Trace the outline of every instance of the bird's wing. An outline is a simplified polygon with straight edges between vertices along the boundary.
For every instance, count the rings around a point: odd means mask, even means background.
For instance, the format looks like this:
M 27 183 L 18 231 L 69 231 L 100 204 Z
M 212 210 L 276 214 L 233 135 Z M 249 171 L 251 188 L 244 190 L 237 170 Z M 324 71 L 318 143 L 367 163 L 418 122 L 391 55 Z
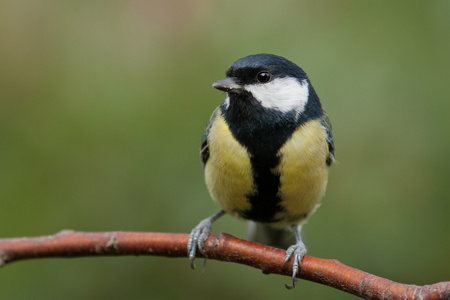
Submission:
M 202 138 L 200 150 L 200 156 L 203 168 L 204 168 L 207 161 L 209 157 L 209 153 L 208 138 L 210 131 L 212 125 L 217 116 L 220 112 L 220 107 L 217 107 L 213 113 L 212 114 L 208 122 Z
M 325 111 L 321 119 L 321 122 L 325 129 L 327 134 L 327 141 L 329 152 L 328 156 L 326 160 L 327 165 L 331 165 L 331 164 L 334 160 L 335 151 L 333 135 L 332 134 L 332 128 L 331 123 Z

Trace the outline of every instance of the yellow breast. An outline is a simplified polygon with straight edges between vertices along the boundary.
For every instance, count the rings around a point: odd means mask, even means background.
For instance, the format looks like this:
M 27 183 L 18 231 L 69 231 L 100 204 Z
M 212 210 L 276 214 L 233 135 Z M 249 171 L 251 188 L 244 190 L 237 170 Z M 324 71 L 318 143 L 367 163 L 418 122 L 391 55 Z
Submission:
M 278 196 L 281 200 L 279 204 L 281 208 L 274 217 L 277 222 L 271 225 L 278 226 L 284 226 L 302 223 L 310 215 L 314 212 L 325 192 L 328 176 L 328 168 L 325 163 L 328 155 L 328 148 L 326 140 L 326 133 L 320 120 L 311 120 L 299 127 L 281 148 L 277 154 L 280 158 L 280 164 L 270 171 L 280 177 L 280 183 Z M 238 213 L 251 210 L 251 205 L 247 197 L 257 193 L 257 187 L 255 186 L 249 152 L 233 136 L 223 116 L 218 114 L 210 129 L 208 143 L 210 156 L 205 166 L 205 181 L 212 198 L 220 206 L 229 214 L 239 217 Z
M 281 158 L 280 163 L 273 171 L 275 174 L 279 174 L 280 180 L 279 196 L 282 200 L 280 204 L 285 209 L 277 214 L 276 218 L 283 220 L 277 225 L 293 225 L 301 222 L 314 212 L 325 192 L 328 178 L 328 168 L 325 162 L 328 155 L 328 148 L 326 140 L 326 133 L 320 121 L 321 120 L 311 120 L 299 127 L 288 141 L 283 145 L 278 154 Z
M 250 209 L 250 204 L 246 196 L 253 194 L 256 191 L 254 185 L 251 164 L 249 154 L 246 148 L 239 144 L 233 136 L 222 115 L 218 114 L 216 119 L 209 132 L 208 141 L 210 155 L 205 167 L 205 179 L 207 187 L 214 201 L 228 213 L 238 217 L 236 211 L 245 211 Z

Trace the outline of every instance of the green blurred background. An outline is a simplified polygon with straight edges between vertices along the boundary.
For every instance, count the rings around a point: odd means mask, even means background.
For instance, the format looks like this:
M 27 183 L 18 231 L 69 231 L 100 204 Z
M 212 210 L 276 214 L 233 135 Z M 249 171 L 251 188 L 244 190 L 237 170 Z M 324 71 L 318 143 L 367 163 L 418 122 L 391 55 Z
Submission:
M 227 67 L 237 59 L 250 54 L 265 52 L 281 55 L 297 63 L 306 70 L 333 123 L 338 164 L 332 167 L 327 194 L 320 209 L 304 228 L 310 255 L 337 259 L 346 264 L 395 281 L 422 285 L 450 279 L 450 200 L 449 189 L 450 117 L 450 1 L 244 1 L 240 0 L 198 1 L 12 1 L 0 1 L 0 237 L 14 237 L 52 234 L 62 229 L 90 231 L 129 231 L 189 232 L 198 222 L 219 209 L 211 201 L 204 185 L 198 150 L 203 130 L 212 111 L 226 96 L 210 87 L 214 81 L 223 78 Z M 188 260 L 153 257 L 116 257 L 112 258 L 48 259 L 17 262 L 0 269 L 0 291 L 2 299 L 230 299 L 350 299 L 354 296 L 317 284 L 301 280 L 294 291 L 286 291 L 283 285 L 290 279 L 235 264 L 209 261 L 205 275 L 190 269 Z M 213 225 L 214 234 L 223 231 L 245 239 L 247 224 L 227 216 Z

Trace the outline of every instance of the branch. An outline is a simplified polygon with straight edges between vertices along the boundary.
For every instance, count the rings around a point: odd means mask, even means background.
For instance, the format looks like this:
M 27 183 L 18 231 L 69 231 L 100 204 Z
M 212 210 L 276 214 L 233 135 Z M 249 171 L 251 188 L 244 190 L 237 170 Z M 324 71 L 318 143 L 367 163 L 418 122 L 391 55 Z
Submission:
M 54 235 L 30 238 L 0 239 L 0 266 L 15 261 L 34 258 L 99 256 L 138 255 L 152 255 L 172 257 L 187 257 L 188 234 L 125 232 L 105 232 L 91 233 L 68 231 L 62 231 Z M 450 299 L 450 282 L 442 282 L 430 285 L 420 286 L 397 283 L 347 266 L 335 260 L 322 259 L 309 256 L 305 256 L 302 262 L 302 269 L 297 277 L 330 286 L 367 299 Z M 266 274 L 277 274 L 291 276 L 292 272 L 292 262 L 283 266 L 285 251 L 283 250 L 239 239 L 227 234 L 220 234 L 215 236 L 210 236 L 205 245 L 204 254 L 197 254 L 200 257 L 238 263 L 260 269 Z

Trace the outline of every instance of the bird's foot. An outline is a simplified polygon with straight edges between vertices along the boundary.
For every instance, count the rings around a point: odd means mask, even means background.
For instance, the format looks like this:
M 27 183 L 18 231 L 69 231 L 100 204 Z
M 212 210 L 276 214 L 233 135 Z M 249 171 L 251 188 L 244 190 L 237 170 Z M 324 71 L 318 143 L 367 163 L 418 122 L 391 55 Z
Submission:
M 195 270 L 195 266 L 194 262 L 196 254 L 197 248 L 203 255 L 203 249 L 206 241 L 211 231 L 212 223 L 219 218 L 225 214 L 225 211 L 222 209 L 217 212 L 208 218 L 203 220 L 191 231 L 188 242 L 187 247 L 187 252 L 190 262 L 191 268 Z M 206 268 L 204 263 L 203 270 Z
M 304 244 L 300 239 L 296 244 L 291 246 L 287 249 L 285 259 L 283 265 L 287 263 L 291 258 L 291 256 L 293 260 L 293 264 L 292 269 L 293 269 L 292 278 L 292 285 L 285 285 L 286 289 L 291 289 L 295 288 L 295 285 L 298 280 L 297 275 L 301 267 L 301 262 L 303 258 L 306 253 L 306 248 Z
M 195 270 L 195 266 L 194 262 L 196 254 L 197 249 L 203 254 L 204 245 L 211 231 L 212 221 L 208 218 L 201 221 L 191 232 L 189 238 L 187 247 L 188 251 L 188 255 L 190 262 L 191 268 Z

